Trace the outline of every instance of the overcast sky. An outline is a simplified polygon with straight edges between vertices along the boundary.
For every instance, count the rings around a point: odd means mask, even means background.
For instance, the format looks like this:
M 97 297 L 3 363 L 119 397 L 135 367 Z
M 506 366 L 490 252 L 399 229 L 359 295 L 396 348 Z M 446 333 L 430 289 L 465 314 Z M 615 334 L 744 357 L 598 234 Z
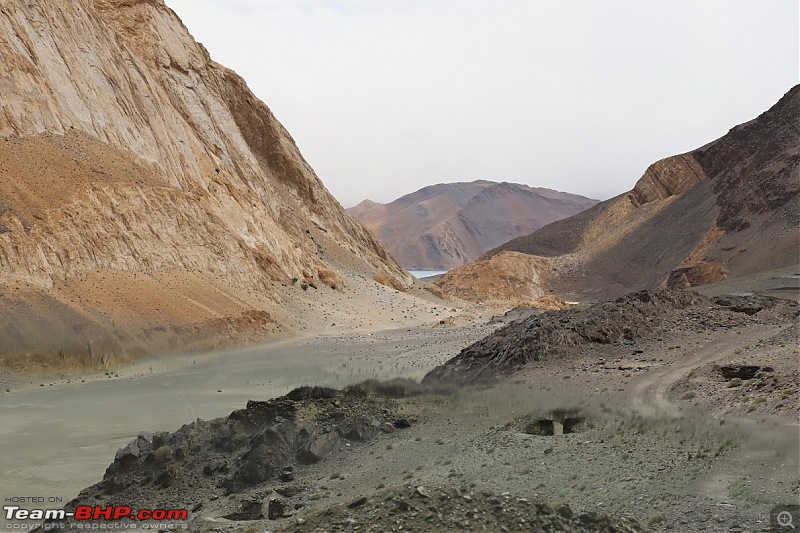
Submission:
M 331 192 L 348 208 L 365 198 L 385 202 L 429 184 L 480 179 L 524 183 L 605 199 L 630 189 L 652 161 L 701 146 L 768 109 L 798 80 L 800 16 L 797 0 L 571 0 L 166 0 L 215 60 L 237 71 L 290 131 L 304 155 Z

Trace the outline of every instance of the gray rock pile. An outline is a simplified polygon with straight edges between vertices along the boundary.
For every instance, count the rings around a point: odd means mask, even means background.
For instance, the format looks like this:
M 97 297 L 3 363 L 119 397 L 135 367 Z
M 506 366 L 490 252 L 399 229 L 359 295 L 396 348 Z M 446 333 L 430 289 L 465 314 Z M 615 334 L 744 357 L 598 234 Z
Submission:
M 767 323 L 797 314 L 797 303 L 761 296 L 729 296 L 710 298 L 694 292 L 679 290 L 646 290 L 629 294 L 613 301 L 597 303 L 587 308 L 545 312 L 539 315 L 533 315 L 505 326 L 486 338 L 464 349 L 459 354 L 433 370 L 424 377 L 423 384 L 449 382 L 462 384 L 483 382 L 515 372 L 527 364 L 562 352 L 569 348 L 583 345 L 602 344 L 632 345 L 658 336 L 666 330 L 696 331 L 724 329 L 761 321 Z
M 566 504 L 553 506 L 543 501 L 536 501 L 515 497 L 507 493 L 477 492 L 455 487 L 432 488 L 407 486 L 383 491 L 369 497 L 362 497 L 348 504 L 332 507 L 315 515 L 298 518 L 295 525 L 284 530 L 294 533 L 341 532 L 359 531 L 364 533 L 394 531 L 436 532 L 451 531 L 491 531 L 501 533 L 529 531 L 556 531 L 568 533 L 606 532 L 629 533 L 645 531 L 634 519 L 602 515 L 590 512 L 576 513 Z

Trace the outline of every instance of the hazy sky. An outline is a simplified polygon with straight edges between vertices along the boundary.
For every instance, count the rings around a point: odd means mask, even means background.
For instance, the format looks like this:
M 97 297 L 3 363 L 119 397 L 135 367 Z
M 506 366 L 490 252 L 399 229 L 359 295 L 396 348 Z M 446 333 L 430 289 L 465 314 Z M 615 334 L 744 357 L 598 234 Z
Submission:
M 604 199 L 630 189 L 652 161 L 699 147 L 766 110 L 798 81 L 800 16 L 797 0 L 549 0 L 166 0 L 215 60 L 237 71 L 287 128 L 328 189 L 348 208 L 364 198 L 385 202 L 429 184 L 480 179 L 526 183 Z

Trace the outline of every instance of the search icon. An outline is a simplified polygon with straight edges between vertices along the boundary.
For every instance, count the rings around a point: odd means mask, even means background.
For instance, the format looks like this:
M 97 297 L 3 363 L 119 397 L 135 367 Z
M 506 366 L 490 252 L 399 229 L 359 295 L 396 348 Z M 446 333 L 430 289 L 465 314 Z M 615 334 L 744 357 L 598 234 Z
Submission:
M 779 526 L 784 527 L 789 527 L 793 530 L 797 528 L 793 525 L 793 515 L 788 511 L 785 510 L 778 513 L 776 519 Z

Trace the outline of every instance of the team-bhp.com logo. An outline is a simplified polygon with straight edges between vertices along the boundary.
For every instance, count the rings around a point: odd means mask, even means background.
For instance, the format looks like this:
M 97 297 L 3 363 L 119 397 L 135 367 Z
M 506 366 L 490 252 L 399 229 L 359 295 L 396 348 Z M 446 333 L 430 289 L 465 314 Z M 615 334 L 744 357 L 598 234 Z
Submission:
M 134 511 L 130 506 L 97 506 L 79 505 L 71 512 L 61 509 L 25 509 L 15 505 L 4 505 L 5 520 L 9 521 L 16 520 L 55 521 L 71 519 L 75 521 L 96 521 L 100 520 L 115 521 L 125 520 L 140 521 L 179 521 L 188 519 L 188 509 L 145 509 Z

